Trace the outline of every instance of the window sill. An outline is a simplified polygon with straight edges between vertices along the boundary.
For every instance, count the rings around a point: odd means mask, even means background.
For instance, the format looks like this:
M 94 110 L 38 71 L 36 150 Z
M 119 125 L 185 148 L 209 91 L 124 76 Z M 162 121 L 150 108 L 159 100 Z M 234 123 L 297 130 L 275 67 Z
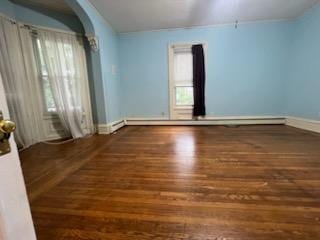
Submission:
M 56 113 L 44 113 L 43 116 L 44 121 L 45 120 L 56 119 L 58 118 L 58 114 Z
M 192 110 L 193 108 L 193 106 L 180 106 L 182 107 L 178 106 L 180 107 L 175 107 L 172 109 L 177 110 Z

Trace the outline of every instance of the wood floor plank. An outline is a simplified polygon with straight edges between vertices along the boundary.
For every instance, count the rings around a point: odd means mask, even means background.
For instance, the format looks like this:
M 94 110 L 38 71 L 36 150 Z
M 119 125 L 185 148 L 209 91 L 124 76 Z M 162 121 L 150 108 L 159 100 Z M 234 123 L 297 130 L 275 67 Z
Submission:
M 178 239 L 247 240 L 286 239 L 320 239 L 320 135 L 280 125 L 269 126 L 243 126 L 236 128 L 228 128 L 221 126 L 137 126 L 127 127 L 110 136 L 94 136 L 91 140 L 54 147 L 35 146 L 21 155 L 29 196 L 33 196 L 31 207 L 39 240 L 97 240 L 104 239 L 121 240 Z

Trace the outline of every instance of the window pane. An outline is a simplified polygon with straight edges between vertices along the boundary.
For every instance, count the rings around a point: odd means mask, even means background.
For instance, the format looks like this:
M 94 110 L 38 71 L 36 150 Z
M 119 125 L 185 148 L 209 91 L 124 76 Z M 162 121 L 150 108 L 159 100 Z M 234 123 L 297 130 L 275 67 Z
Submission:
M 80 79 L 80 71 L 77 71 L 76 65 L 78 64 L 77 60 L 73 52 L 73 47 L 71 43 L 55 42 L 50 41 L 52 40 L 47 40 L 44 42 L 46 51 L 44 52 L 42 48 L 43 46 L 38 38 L 36 42 L 38 53 L 38 64 L 43 92 L 44 105 L 45 111 L 50 112 L 56 112 L 56 107 L 54 101 L 53 95 L 51 89 L 50 82 L 48 78 L 49 75 L 45 60 L 44 53 L 48 59 L 49 63 L 50 60 L 57 58 L 61 64 L 56 65 L 54 60 L 51 65 L 51 71 L 55 73 L 60 80 L 60 81 L 64 81 L 63 85 L 69 86 L 66 91 L 66 97 L 65 99 L 70 107 L 82 111 L 81 106 L 81 97 L 76 98 L 69 89 L 76 89 L 80 91 L 79 81 Z
M 193 105 L 193 87 L 176 87 L 176 105 L 179 106 L 189 106 Z
M 37 60 L 42 88 L 43 94 L 44 106 L 44 110 L 47 112 L 56 112 L 56 109 L 51 89 L 50 83 L 48 77 L 48 73 L 44 59 L 43 53 L 40 41 L 39 39 L 36 39 L 36 44 L 38 56 Z
M 56 112 L 56 109 L 53 96 L 52 93 L 50 85 L 50 83 L 47 77 L 43 77 L 43 87 L 45 102 L 46 106 L 46 110 L 49 112 Z
M 174 56 L 174 74 L 175 82 L 178 83 L 191 83 L 193 78 L 193 60 L 192 53 L 190 52 L 176 52 Z
M 40 41 L 41 40 L 37 39 L 38 55 L 39 53 L 38 57 L 39 57 L 38 61 L 39 59 L 39 64 L 40 70 L 42 74 L 42 75 L 47 76 L 48 74 L 45 64 L 45 63 L 42 50 Z

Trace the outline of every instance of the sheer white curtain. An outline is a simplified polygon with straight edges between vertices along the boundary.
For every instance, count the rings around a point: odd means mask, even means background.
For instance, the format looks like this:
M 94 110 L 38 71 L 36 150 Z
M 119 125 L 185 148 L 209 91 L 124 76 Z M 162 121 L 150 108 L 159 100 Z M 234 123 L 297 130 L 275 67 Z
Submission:
M 57 113 L 62 124 L 67 131 L 69 131 L 73 138 L 81 138 L 86 134 L 83 129 L 83 123 L 85 120 L 88 127 L 92 133 L 93 127 L 90 100 L 85 52 L 82 38 L 72 34 L 56 32 L 44 30 L 37 30 L 38 38 L 40 42 L 40 50 L 44 60 L 45 65 L 52 91 Z
M 40 116 L 41 108 L 38 96 L 39 91 L 37 81 L 36 67 L 34 61 L 33 62 L 34 57 L 31 37 L 28 30 L 22 30 L 19 35 L 19 29 L 18 24 L 11 20 L 4 17 L 0 16 L 0 71 L 2 76 L 10 113 L 12 120 L 17 123 L 17 128 L 15 134 L 16 142 L 22 147 L 27 147 L 43 140 L 44 132 Z

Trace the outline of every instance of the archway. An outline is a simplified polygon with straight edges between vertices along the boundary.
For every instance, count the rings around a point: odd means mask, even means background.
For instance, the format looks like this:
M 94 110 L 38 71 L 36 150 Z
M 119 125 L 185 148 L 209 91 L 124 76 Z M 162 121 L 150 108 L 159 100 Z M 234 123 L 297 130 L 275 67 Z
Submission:
M 77 15 L 82 23 L 85 30 L 86 36 L 88 40 L 86 48 L 87 56 L 90 89 L 91 93 L 91 98 L 93 114 L 93 119 L 95 124 L 102 124 L 106 123 L 106 103 L 100 99 L 105 99 L 104 94 L 105 96 L 103 85 L 103 77 L 102 72 L 100 50 L 98 49 L 94 49 L 94 40 L 97 40 L 96 31 L 94 25 L 94 21 L 90 17 L 91 13 L 87 13 L 85 9 L 85 5 L 89 3 L 82 0 L 65 0 L 66 2 L 73 10 Z

